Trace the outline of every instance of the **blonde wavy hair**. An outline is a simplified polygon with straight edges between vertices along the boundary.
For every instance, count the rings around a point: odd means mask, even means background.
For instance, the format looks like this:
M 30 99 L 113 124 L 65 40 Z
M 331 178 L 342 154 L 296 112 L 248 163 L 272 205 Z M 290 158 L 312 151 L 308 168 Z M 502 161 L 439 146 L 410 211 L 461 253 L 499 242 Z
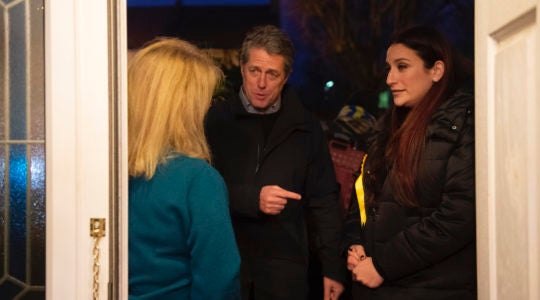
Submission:
M 157 165 L 164 162 L 169 156 L 178 154 L 210 161 L 210 153 L 204 130 L 204 118 L 210 106 L 215 87 L 224 78 L 221 69 L 203 52 L 195 46 L 177 38 L 157 38 L 136 52 L 130 60 L 128 68 L 128 171 L 130 176 L 144 176 L 149 179 L 154 175 Z

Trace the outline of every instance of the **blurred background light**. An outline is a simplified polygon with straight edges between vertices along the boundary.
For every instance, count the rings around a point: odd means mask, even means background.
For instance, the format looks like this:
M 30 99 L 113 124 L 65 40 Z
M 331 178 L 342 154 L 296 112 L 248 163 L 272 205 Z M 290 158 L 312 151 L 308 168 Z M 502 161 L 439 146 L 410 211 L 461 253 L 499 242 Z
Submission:
M 327 81 L 325 84 L 324 91 L 327 92 L 334 86 L 334 81 Z

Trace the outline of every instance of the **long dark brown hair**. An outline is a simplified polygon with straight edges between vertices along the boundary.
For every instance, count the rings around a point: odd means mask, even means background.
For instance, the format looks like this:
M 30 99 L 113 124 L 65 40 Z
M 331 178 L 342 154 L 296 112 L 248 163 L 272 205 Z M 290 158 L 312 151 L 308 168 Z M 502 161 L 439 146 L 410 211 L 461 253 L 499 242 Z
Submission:
M 423 26 L 416 26 L 404 30 L 393 35 L 390 45 L 401 44 L 415 51 L 422 60 L 426 68 L 432 68 L 437 61 L 442 61 L 445 67 L 443 77 L 433 85 L 423 99 L 412 108 L 395 106 L 383 117 L 385 127 L 383 133 L 377 135 L 369 150 L 369 163 L 367 167 L 372 175 L 366 177 L 365 183 L 367 202 L 373 204 L 378 191 L 382 188 L 387 172 L 391 168 L 393 172 L 388 172 L 388 179 L 398 203 L 408 207 L 418 207 L 417 186 L 416 180 L 418 172 L 420 159 L 425 145 L 426 129 L 434 112 L 456 89 L 457 82 L 453 49 L 441 33 L 431 27 Z

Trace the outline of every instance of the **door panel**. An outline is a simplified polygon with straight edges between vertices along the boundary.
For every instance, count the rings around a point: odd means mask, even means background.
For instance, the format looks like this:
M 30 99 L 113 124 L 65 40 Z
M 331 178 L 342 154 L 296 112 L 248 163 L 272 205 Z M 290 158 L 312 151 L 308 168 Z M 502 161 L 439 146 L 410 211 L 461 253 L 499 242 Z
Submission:
M 126 299 L 127 283 L 127 202 L 126 133 L 126 106 L 125 69 L 126 53 L 125 0 L 94 1 L 80 0 L 45 1 L 46 121 L 47 144 L 46 149 L 47 172 L 46 185 L 47 194 L 46 299 L 109 299 Z M 105 236 L 96 241 L 90 234 L 91 218 L 102 218 L 106 220 Z M 115 270 L 110 272 L 112 262 Z
M 518 1 L 484 0 L 476 2 L 476 99 L 477 197 L 478 271 L 479 299 L 539 299 L 540 245 L 540 207 L 537 203 L 540 196 L 538 188 L 540 184 L 540 161 L 537 157 L 540 149 L 539 116 L 540 118 L 538 59 L 539 48 L 538 1 Z
M 489 28 L 493 30 L 490 34 L 507 26 L 513 22 L 518 20 L 527 12 L 535 9 L 537 5 L 537 0 L 519 0 L 509 1 L 495 0 L 497 1 L 492 1 L 487 5 L 489 6 L 487 10 L 480 12 L 476 10 L 480 16 L 490 16 L 487 20 L 489 23 Z

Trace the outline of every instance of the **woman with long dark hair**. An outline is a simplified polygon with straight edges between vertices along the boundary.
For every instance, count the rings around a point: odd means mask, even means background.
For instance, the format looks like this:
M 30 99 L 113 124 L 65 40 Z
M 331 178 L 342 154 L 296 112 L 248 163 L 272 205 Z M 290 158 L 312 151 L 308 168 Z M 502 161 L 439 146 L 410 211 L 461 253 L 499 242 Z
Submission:
M 393 95 L 394 105 L 381 119 L 376 127 L 353 199 L 346 226 L 346 240 L 348 252 L 348 267 L 353 278 L 352 291 L 354 299 L 476 299 L 475 201 L 474 138 L 473 112 L 474 102 L 471 94 L 462 89 L 464 72 L 447 40 L 437 30 L 423 26 L 416 26 L 397 33 L 393 38 L 387 52 L 386 62 L 388 67 L 387 83 Z

